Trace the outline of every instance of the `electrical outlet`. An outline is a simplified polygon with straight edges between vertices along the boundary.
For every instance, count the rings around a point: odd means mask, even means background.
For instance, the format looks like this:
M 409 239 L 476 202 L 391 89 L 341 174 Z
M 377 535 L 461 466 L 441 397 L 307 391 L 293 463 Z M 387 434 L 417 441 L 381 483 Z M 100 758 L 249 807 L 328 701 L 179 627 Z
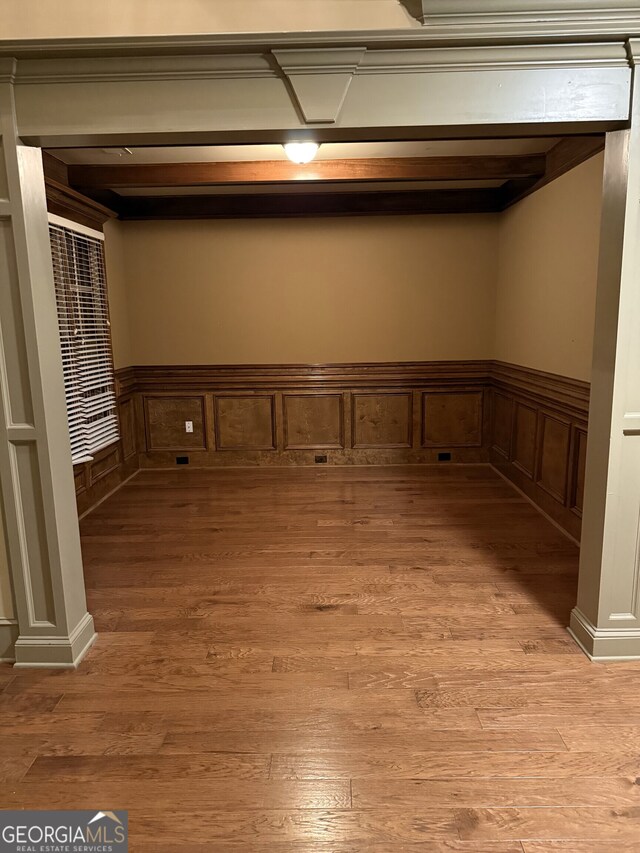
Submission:
M 185 429 L 186 433 L 192 433 L 194 432 L 193 421 L 185 421 Z
M 327 463 L 327 457 L 326 453 L 321 455 L 315 455 L 315 463 L 318 464 L 323 464 Z

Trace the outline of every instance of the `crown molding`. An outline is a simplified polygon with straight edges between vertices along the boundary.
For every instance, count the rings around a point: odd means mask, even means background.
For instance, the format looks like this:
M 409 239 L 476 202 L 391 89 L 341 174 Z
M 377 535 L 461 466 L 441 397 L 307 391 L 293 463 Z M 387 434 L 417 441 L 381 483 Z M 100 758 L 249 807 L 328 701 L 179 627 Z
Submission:
M 423 73 L 465 70 L 469 71 L 554 68 L 577 68 L 628 67 L 630 59 L 624 42 L 588 42 L 565 44 L 535 44 L 459 47 L 353 48 L 277 49 L 263 54 L 247 53 L 199 55 L 111 56 L 26 59 L 2 58 L 0 49 L 0 79 L 6 67 L 7 79 L 20 85 L 58 83 L 164 80 L 264 78 L 286 77 L 307 121 L 334 122 L 354 75 L 402 73 Z M 333 103 L 326 103 L 320 111 L 325 118 L 308 118 L 303 102 L 314 99 L 313 78 L 322 80 L 322 98 L 331 88 Z
M 315 32 L 206 34 L 183 36 L 120 36 L 59 39 L 0 40 L 0 57 L 14 57 L 20 60 L 125 57 L 133 58 L 191 56 L 207 57 L 226 54 L 245 54 L 268 55 L 271 51 L 332 48 L 366 48 L 370 50 L 424 48 L 441 44 L 458 46 L 592 41 L 625 41 L 629 38 L 640 37 L 640 5 L 634 0 L 520 0 L 399 0 L 412 11 L 425 19 L 423 28 Z
M 640 38 L 635 39 L 630 39 L 627 43 L 627 48 L 630 64 L 635 67 L 640 61 Z
M 637 26 L 640 9 L 634 0 L 553 0 L 464 0 L 400 0 L 409 12 L 427 27 L 432 28 L 452 27 L 456 29 L 473 31 L 478 27 L 493 27 L 502 28 L 514 25 L 535 28 L 537 32 L 557 33 L 573 28 L 576 32 L 586 27 L 604 32 L 603 27 L 626 27 L 630 24 Z
M 15 82 L 18 64 L 16 59 L 8 57 L 6 58 L 0 58 L 0 83 L 9 83 L 13 84 Z
M 630 63 L 624 43 L 592 42 L 573 44 L 479 46 L 451 48 L 440 47 L 406 50 L 377 50 L 367 51 L 356 73 L 363 74 L 400 72 L 409 73 L 465 70 L 469 71 L 575 67 L 627 67 Z
M 267 55 L 253 54 L 189 55 L 174 55 L 79 58 L 25 59 L 18 61 L 16 78 L 18 83 L 28 84 L 51 83 L 161 80 L 192 79 L 208 79 L 277 77 L 278 73 Z

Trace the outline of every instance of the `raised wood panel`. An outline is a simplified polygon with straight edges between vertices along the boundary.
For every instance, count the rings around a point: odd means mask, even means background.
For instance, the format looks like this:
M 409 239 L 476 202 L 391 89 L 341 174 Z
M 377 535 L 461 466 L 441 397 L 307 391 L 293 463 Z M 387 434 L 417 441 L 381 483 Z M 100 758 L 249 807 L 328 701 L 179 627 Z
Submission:
M 407 448 L 412 446 L 412 393 L 396 393 L 380 392 L 376 393 L 353 394 L 352 399 L 352 435 L 354 448 Z
M 218 450 L 276 450 L 275 407 L 274 394 L 254 394 L 252 395 L 216 395 L 214 399 L 216 445 Z
M 84 464 L 82 465 L 74 466 L 74 475 L 75 493 L 77 497 L 86 491 L 87 483 L 86 468 Z
M 343 426 L 344 422 L 343 405 L 343 396 L 339 394 L 283 394 L 284 449 L 301 449 L 344 448 Z
M 582 516 L 584 491 L 586 462 L 587 440 L 587 434 L 586 430 L 575 427 L 572 446 L 573 459 L 572 460 L 572 478 L 571 506 L 574 512 L 580 516 Z
M 90 485 L 93 485 L 113 471 L 117 469 L 120 463 L 120 445 L 117 443 L 97 454 L 90 466 Z
M 136 452 L 135 415 L 134 401 L 132 397 L 128 397 L 118 401 L 118 407 L 120 434 L 123 458 L 126 460 L 133 456 Z
M 205 449 L 204 400 L 203 396 L 179 397 L 145 397 L 145 418 L 147 438 L 147 445 L 150 450 L 192 450 Z M 193 433 L 186 433 L 185 421 L 193 421 Z
M 492 446 L 494 450 L 506 459 L 510 459 L 511 448 L 513 417 L 513 399 L 495 391 L 492 398 Z
M 541 413 L 539 429 L 539 449 L 537 476 L 537 484 L 555 499 L 564 504 L 567 496 L 568 464 L 570 441 L 570 424 L 546 413 Z
M 482 445 L 482 422 L 483 396 L 482 392 L 453 393 L 449 392 L 435 393 L 422 394 L 422 446 L 427 447 L 476 447 Z
M 205 467 L 249 465 L 279 466 L 314 465 L 316 449 L 333 448 L 326 461 L 331 465 L 421 464 L 437 462 L 438 448 L 451 448 L 451 462 L 490 462 L 577 539 L 580 531 L 589 394 L 588 383 L 506 363 L 487 361 L 441 361 L 437 362 L 365 363 L 322 365 L 190 365 L 133 367 L 118 371 L 116 387 L 120 399 L 123 451 L 131 454 L 131 424 L 137 450 L 125 460 L 123 477 L 138 467 L 174 467 L 176 449 L 200 451 L 190 464 Z M 148 431 L 148 399 L 167 407 L 167 400 L 178 400 L 180 447 L 165 448 L 156 431 L 153 445 Z M 185 446 L 184 419 L 200 420 L 193 411 L 185 413 L 184 400 L 194 402 L 204 424 L 195 449 Z M 96 493 L 103 495 L 115 473 L 102 479 Z M 92 489 L 79 495 L 79 505 L 88 503 Z M 76 487 L 83 489 L 83 474 L 77 475 Z
M 512 456 L 513 464 L 530 478 L 534 478 L 536 455 L 537 425 L 537 410 L 518 401 L 515 405 L 515 411 L 513 423 Z

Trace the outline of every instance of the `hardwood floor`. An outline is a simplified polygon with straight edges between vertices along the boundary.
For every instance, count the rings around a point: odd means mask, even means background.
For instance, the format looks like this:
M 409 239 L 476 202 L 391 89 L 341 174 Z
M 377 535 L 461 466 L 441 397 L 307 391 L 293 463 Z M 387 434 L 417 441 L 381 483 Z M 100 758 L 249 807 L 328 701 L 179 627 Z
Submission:
M 89 602 L 101 636 L 77 672 L 0 670 L 3 735 L 0 745 L 0 803 L 1 807 L 128 809 L 132 853 L 245 851 L 251 853 L 627 853 L 640 850 L 640 663 L 591 665 L 564 631 L 576 590 L 577 549 L 487 466 L 443 467 L 142 471 L 81 523 Z

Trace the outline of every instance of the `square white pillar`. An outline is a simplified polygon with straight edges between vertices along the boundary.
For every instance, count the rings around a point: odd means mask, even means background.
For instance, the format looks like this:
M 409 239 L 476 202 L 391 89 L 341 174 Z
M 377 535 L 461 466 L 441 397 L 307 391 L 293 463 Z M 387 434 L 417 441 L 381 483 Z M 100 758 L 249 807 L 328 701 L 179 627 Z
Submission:
M 93 620 L 87 612 L 65 401 L 41 151 L 23 146 L 17 137 L 12 81 L 12 61 L 5 61 L 0 68 L 0 476 L 5 510 L 9 557 L 19 631 L 15 647 L 16 666 L 75 666 L 95 639 Z

